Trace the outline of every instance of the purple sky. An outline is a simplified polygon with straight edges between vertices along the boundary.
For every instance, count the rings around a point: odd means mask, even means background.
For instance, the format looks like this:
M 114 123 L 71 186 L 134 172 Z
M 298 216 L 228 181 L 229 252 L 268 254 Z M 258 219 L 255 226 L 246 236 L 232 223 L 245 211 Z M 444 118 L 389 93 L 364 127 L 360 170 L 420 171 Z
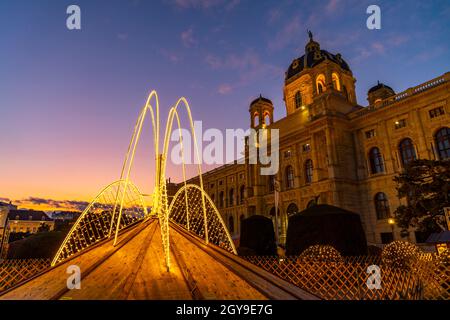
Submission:
M 292 1 L 220 0 L 104 1 L 23 0 L 0 2 L 0 119 L 0 197 L 18 200 L 31 196 L 59 199 L 89 200 L 105 185 L 117 179 L 134 123 L 147 94 L 154 88 L 159 93 L 164 120 L 169 106 L 180 96 L 186 96 L 192 106 L 195 119 L 203 120 L 203 128 L 248 128 L 248 103 L 261 93 L 274 101 L 276 120 L 285 115 L 282 93 L 284 73 L 292 60 L 302 55 L 307 38 L 306 30 L 311 29 L 322 48 L 334 53 L 340 52 L 351 68 L 357 81 L 358 103 L 366 106 L 366 91 L 380 80 L 399 92 L 450 71 L 450 6 L 448 1 L 366 1 L 352 0 Z M 147 131 L 138 154 L 135 173 L 135 181 L 146 192 L 151 192 L 152 166 L 151 140 Z M 66 7 L 71 4 L 80 5 L 82 13 L 82 31 L 69 31 L 66 27 Z M 366 28 L 366 7 L 377 3 L 382 9 L 382 29 L 373 31 Z M 182 170 L 170 165 L 168 174 L 179 180 Z

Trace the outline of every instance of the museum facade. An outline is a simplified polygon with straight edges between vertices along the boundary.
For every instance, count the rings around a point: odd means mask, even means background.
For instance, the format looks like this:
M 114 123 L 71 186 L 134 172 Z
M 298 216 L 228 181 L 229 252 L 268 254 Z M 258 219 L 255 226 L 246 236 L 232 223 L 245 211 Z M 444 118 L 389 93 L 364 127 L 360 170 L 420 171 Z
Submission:
M 360 214 L 369 244 L 383 244 L 401 238 L 400 229 L 389 225 L 388 220 L 403 200 L 398 199 L 394 178 L 413 159 L 450 159 L 450 125 L 449 106 L 450 72 L 400 93 L 380 82 L 368 90 L 366 108 L 357 104 L 355 89 L 355 79 L 349 66 L 340 54 L 334 54 L 321 49 L 310 33 L 310 39 L 305 48 L 305 54 L 293 60 L 286 73 L 283 91 L 287 116 L 274 122 L 273 114 L 274 106 L 270 100 L 261 96 L 251 102 L 249 109 L 251 129 L 279 129 L 279 154 L 280 166 L 277 176 L 260 175 L 260 164 L 239 163 L 227 164 L 203 174 L 203 187 L 216 205 L 233 236 L 238 237 L 241 219 L 256 214 L 274 218 L 275 214 L 274 190 L 276 184 L 280 186 L 279 199 L 279 216 L 280 242 L 285 241 L 288 217 L 316 203 L 334 205 Z M 402 238 L 413 242 L 424 242 L 420 233 L 410 230 L 409 235 Z M 198 183 L 198 176 L 188 182 Z M 248 159 L 248 147 L 245 155 Z

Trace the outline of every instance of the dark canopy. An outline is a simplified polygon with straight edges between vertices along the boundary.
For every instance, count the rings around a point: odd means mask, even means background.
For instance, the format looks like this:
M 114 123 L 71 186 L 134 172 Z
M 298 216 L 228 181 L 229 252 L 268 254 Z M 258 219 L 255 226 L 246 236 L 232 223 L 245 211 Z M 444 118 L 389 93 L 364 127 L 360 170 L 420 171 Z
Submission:
M 255 215 L 241 221 L 241 226 L 240 247 L 238 251 L 240 255 L 248 255 L 252 254 L 261 255 L 276 255 L 276 248 L 274 230 L 272 220 L 266 217 L 258 215 Z
M 367 244 L 365 234 L 362 226 L 360 217 L 358 214 L 330 205 L 315 205 L 289 218 L 286 245 L 287 255 L 298 255 L 310 246 L 318 244 L 327 245 L 331 245 L 340 252 L 343 256 L 362 255 L 367 255 Z

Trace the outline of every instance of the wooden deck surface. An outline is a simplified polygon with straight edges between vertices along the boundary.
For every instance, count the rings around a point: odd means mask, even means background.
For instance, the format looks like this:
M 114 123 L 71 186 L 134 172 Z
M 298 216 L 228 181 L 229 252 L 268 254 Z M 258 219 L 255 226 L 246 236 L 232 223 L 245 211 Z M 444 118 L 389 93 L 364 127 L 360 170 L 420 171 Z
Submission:
M 219 251 L 214 253 L 200 240 L 194 238 L 180 228 L 171 227 L 171 265 L 170 272 L 166 271 L 159 223 L 154 220 L 138 225 L 123 233 L 117 246 L 113 247 L 111 241 L 106 241 L 67 261 L 54 267 L 22 284 L 5 292 L 0 299 L 33 299 L 40 300 L 55 299 L 88 300 L 184 300 L 196 298 L 225 300 L 230 299 L 240 300 L 285 299 L 297 299 L 291 288 L 287 291 L 283 290 L 282 286 L 286 285 L 282 279 L 276 278 L 277 283 L 260 275 L 260 269 L 241 265 L 240 259 L 233 261 L 234 254 L 229 256 Z M 78 265 L 81 270 L 81 289 L 68 290 L 66 283 L 69 276 L 66 272 L 69 265 Z M 192 293 L 194 286 L 197 294 Z

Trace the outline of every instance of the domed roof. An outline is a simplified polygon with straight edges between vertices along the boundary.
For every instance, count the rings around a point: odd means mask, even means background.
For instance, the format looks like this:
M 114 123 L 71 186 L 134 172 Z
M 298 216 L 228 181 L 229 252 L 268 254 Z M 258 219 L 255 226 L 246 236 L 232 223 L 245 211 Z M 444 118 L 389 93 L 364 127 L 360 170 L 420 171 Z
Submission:
M 286 80 L 287 80 L 303 71 L 305 69 L 312 68 L 325 60 L 329 60 L 339 65 L 343 70 L 351 71 L 349 66 L 346 61 L 342 58 L 341 54 L 333 54 L 325 50 L 321 50 L 319 43 L 313 40 L 311 31 L 309 34 L 310 40 L 305 48 L 305 54 L 298 58 L 293 60 L 293 61 L 286 72 Z
M 385 88 L 392 91 L 393 92 L 395 91 L 390 87 L 382 83 L 381 83 L 378 81 L 377 85 L 376 85 L 369 89 L 368 94 L 372 93 L 380 89 Z
M 253 100 L 250 104 L 250 106 L 256 103 L 261 101 L 264 102 L 271 104 L 273 104 L 271 100 L 262 96 L 261 94 L 259 97 Z

